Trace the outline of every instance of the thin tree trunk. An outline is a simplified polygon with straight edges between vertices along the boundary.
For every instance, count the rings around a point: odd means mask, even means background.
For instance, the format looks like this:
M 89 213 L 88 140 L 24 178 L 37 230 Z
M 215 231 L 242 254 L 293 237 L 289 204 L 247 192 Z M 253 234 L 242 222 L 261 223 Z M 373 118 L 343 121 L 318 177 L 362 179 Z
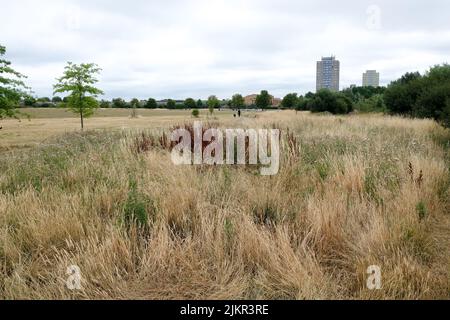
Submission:
M 81 131 L 85 130 L 84 129 L 84 118 L 83 111 L 81 108 L 80 112 L 81 118 Z
M 83 96 L 80 92 L 79 99 L 79 103 L 80 113 L 81 127 L 81 131 L 85 130 L 84 129 L 84 122 L 83 105 Z

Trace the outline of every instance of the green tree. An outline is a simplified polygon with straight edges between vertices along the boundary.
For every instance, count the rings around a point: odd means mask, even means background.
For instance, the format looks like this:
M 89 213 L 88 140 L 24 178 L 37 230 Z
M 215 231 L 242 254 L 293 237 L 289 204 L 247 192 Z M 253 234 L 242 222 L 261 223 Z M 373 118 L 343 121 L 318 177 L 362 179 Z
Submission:
M 6 52 L 6 48 L 0 45 L 0 119 L 8 117 L 18 118 L 20 113 L 16 109 L 22 99 L 26 98 L 29 95 L 26 91 L 30 88 L 27 88 L 22 80 L 27 77 L 14 70 L 11 66 L 11 62 L 2 58 Z
M 131 116 L 132 118 L 136 118 L 137 116 L 137 108 L 139 108 L 140 104 L 139 100 L 136 98 L 135 98 L 130 101 L 130 105 L 132 109 Z
M 272 98 L 266 90 L 264 90 L 258 95 L 257 95 L 255 103 L 257 108 L 262 109 L 266 109 L 270 107 L 272 103 Z
M 37 101 L 34 97 L 30 96 L 28 96 L 24 98 L 24 105 L 28 107 L 33 107 Z
M 82 131 L 84 128 L 84 118 L 91 116 L 98 107 L 98 103 L 96 99 L 98 95 L 103 94 L 103 91 L 93 86 L 99 81 L 94 77 L 102 70 L 95 64 L 89 63 L 80 65 L 68 62 L 64 72 L 63 76 L 57 79 L 57 84 L 54 85 L 54 94 L 59 93 L 69 93 L 67 107 L 73 112 L 80 115 L 81 129 Z
M 220 108 L 220 102 L 216 96 L 214 95 L 213 95 L 209 97 L 207 103 L 209 111 L 210 114 L 212 115 L 214 111 L 214 109 L 216 109 Z
M 195 100 L 191 98 L 187 98 L 184 102 L 184 107 L 187 109 L 195 109 L 197 105 L 196 104 Z
M 244 107 L 245 105 L 245 101 L 242 95 L 240 94 L 234 94 L 232 98 L 230 104 L 231 102 L 231 107 L 235 109 L 240 109 Z
M 169 109 L 175 109 L 176 107 L 176 102 L 174 100 L 170 99 L 168 99 L 167 102 L 166 107 Z
M 420 93 L 413 108 L 413 115 L 422 118 L 432 118 L 445 125 L 447 124 L 450 119 L 448 117 L 448 107 L 450 99 L 450 65 L 444 63 L 444 65 L 432 67 L 422 78 L 420 82 L 421 87 L 420 89 Z
M 309 99 L 307 105 L 307 109 L 311 110 L 311 112 L 329 112 L 335 114 L 345 114 L 349 113 L 353 111 L 353 104 L 350 98 L 345 95 L 341 93 L 336 93 L 331 91 L 327 89 L 321 89 L 315 94 L 313 98 Z
M 282 108 L 289 109 L 293 109 L 297 106 L 299 98 L 298 99 L 297 93 L 288 93 L 283 99 L 281 103 Z
M 309 92 L 305 94 L 305 98 L 307 99 L 311 99 L 315 97 L 315 94 L 311 92 Z
M 304 111 L 308 110 L 308 99 L 302 96 L 300 96 L 299 98 L 298 96 L 296 107 L 295 105 L 295 110 L 298 111 Z
M 128 106 L 125 100 L 121 98 L 116 98 L 112 100 L 112 107 L 115 108 L 127 108 Z
M 391 83 L 386 90 L 384 94 L 384 100 L 391 114 L 407 114 L 411 115 L 413 111 L 413 107 L 415 104 L 420 94 L 421 88 L 421 84 L 422 76 L 417 72 L 413 73 L 407 73 L 397 80 Z
M 423 76 L 418 73 L 407 73 L 399 79 L 391 83 L 386 90 L 383 98 L 384 102 L 390 113 L 397 114 L 404 114 L 417 117 L 434 119 L 445 126 L 450 126 L 450 64 L 445 64 L 432 67 Z
M 61 98 L 57 96 L 56 96 L 52 98 L 52 102 L 56 104 L 59 103 L 63 102 L 62 101 L 62 98 Z
M 110 108 L 111 106 L 110 102 L 106 100 L 101 100 L 99 106 L 99 107 L 103 109 Z
M 158 107 L 157 104 L 156 100 L 152 98 L 149 98 L 146 103 L 145 106 L 145 108 L 150 109 L 156 109 Z
M 197 104 L 196 102 L 197 108 L 202 109 L 204 107 L 203 102 L 200 98 L 198 101 L 197 99 Z

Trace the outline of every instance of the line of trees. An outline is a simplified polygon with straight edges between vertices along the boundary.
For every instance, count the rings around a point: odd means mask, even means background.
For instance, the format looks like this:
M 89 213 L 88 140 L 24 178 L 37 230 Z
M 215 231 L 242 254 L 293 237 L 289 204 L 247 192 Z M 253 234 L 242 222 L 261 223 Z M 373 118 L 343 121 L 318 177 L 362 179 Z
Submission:
M 160 101 L 150 98 L 147 100 L 139 100 L 134 98 L 129 101 L 127 101 L 122 98 L 115 98 L 110 101 L 106 100 L 99 100 L 99 108 L 134 108 L 132 107 L 147 109 L 165 108 L 170 109 L 208 109 L 210 97 L 206 100 L 196 100 L 192 98 L 188 98 L 184 100 L 179 100 L 169 99 Z M 214 109 L 222 108 L 226 107 L 236 109 L 251 108 L 269 109 L 272 105 L 272 97 L 264 94 L 257 98 L 255 103 L 251 105 L 246 105 L 243 96 L 240 94 L 236 94 L 230 99 L 219 100 L 216 96 L 217 101 L 214 101 Z M 36 98 L 31 96 L 22 100 L 20 105 L 24 107 L 49 108 L 60 107 L 64 107 L 68 101 L 67 98 L 60 98 L 58 95 L 52 98 L 46 97 Z
M 422 76 L 419 72 L 407 73 L 387 87 L 352 87 L 339 92 L 334 92 L 324 89 L 314 93 L 309 92 L 304 96 L 299 96 L 295 93 L 288 93 L 281 102 L 281 109 L 307 110 L 313 112 L 329 112 L 335 114 L 347 114 L 354 111 L 363 112 L 382 112 L 424 118 L 431 118 L 450 128 L 450 65 L 444 64 L 433 67 Z M 30 90 L 23 81 L 26 77 L 13 69 L 10 62 L 3 58 L 6 52 L 6 48 L 0 45 L 0 119 L 7 117 L 17 117 L 20 113 L 18 106 L 52 107 L 57 106 L 64 107 L 80 115 L 81 128 L 84 128 L 84 119 L 92 115 L 96 108 L 132 108 L 132 115 L 136 115 L 136 108 L 154 109 L 160 107 L 171 109 L 202 109 L 207 108 L 211 114 L 217 109 L 227 106 L 234 109 L 242 109 L 246 104 L 242 94 L 234 94 L 230 100 L 220 100 L 215 96 L 210 96 L 207 101 L 197 100 L 189 98 L 183 101 L 178 101 L 170 99 L 160 102 L 152 98 L 142 101 L 135 98 L 128 102 L 121 98 L 116 98 L 110 101 L 96 99 L 104 92 L 95 86 L 98 81 L 96 77 L 101 70 L 96 64 L 76 64 L 68 62 L 62 75 L 54 86 L 54 95 L 51 99 L 47 97 L 37 98 L 32 97 Z M 272 107 L 273 97 L 264 89 L 256 98 L 252 107 L 266 109 Z M 62 99 L 57 94 L 66 95 Z
M 439 122 L 445 126 L 450 127 L 450 64 L 437 65 L 433 67 L 422 76 L 419 72 L 407 73 L 397 80 L 391 83 L 384 94 L 384 100 L 390 113 L 422 118 L 432 118 Z

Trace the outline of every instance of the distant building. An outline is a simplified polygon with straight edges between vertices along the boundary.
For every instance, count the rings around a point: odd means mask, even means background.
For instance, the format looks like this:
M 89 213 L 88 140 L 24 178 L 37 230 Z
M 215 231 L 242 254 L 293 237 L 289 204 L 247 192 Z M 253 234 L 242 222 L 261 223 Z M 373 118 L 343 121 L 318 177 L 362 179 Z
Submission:
M 323 89 L 328 89 L 335 92 L 339 91 L 340 69 L 340 62 L 333 56 L 329 57 L 322 57 L 322 60 L 317 62 L 316 85 L 316 91 Z
M 256 97 L 259 95 L 255 94 L 252 94 L 245 97 L 244 98 L 244 104 L 247 106 L 254 106 L 256 103 Z M 272 95 L 271 98 L 272 100 L 271 105 L 275 107 L 279 107 L 281 105 L 281 101 L 283 101 L 279 98 L 274 98 Z
M 363 78 L 362 85 L 365 86 L 379 87 L 380 75 L 376 70 L 368 70 L 364 73 L 363 74 Z
M 272 106 L 275 107 L 280 107 L 281 105 L 282 99 L 280 98 L 272 98 Z
M 245 97 L 244 98 L 244 102 L 246 106 L 251 106 L 255 105 L 256 101 L 257 94 L 251 94 L 253 95 L 249 95 Z

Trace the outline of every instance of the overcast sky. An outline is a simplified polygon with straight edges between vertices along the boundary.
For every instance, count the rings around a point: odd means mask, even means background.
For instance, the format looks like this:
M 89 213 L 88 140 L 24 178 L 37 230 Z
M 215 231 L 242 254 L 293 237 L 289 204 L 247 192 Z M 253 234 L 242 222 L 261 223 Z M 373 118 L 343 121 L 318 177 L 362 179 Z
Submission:
M 60 76 L 66 62 L 95 62 L 103 69 L 98 86 L 105 91 L 106 98 L 122 97 L 127 98 L 204 98 L 213 94 L 225 99 L 235 93 L 250 94 L 265 89 L 279 98 L 290 92 L 304 93 L 315 90 L 315 62 L 323 56 L 335 55 L 341 62 L 341 88 L 354 84 L 361 84 L 363 71 L 374 68 L 380 72 L 382 84 L 387 84 L 408 71 L 425 71 L 429 66 L 449 61 L 450 52 L 450 0 L 332 1 L 270 0 L 134 0 L 122 1 L 100 0 L 81 1 L 69 0 L 0 0 L 1 15 L 0 24 L 0 44 L 7 46 L 7 58 L 12 61 L 16 69 L 28 76 L 27 83 L 38 96 L 52 96 L 52 86 L 56 77 Z

